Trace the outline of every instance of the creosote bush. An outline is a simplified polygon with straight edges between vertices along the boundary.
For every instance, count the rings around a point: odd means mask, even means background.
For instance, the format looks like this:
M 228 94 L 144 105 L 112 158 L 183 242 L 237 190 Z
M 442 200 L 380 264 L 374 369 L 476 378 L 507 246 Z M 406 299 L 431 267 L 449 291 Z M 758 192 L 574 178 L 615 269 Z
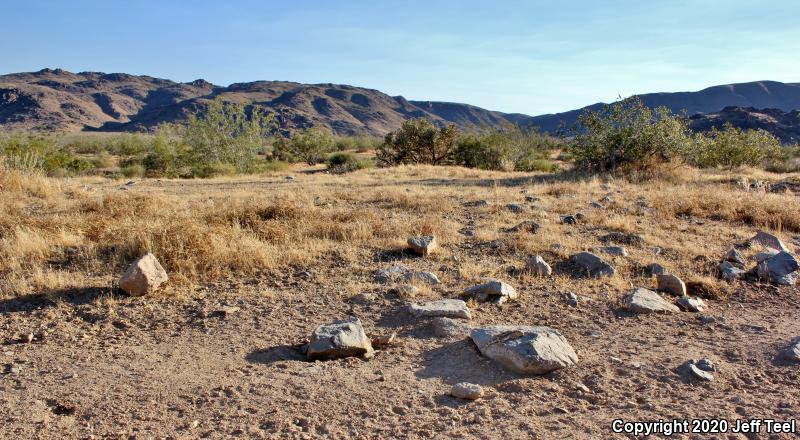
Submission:
M 405 164 L 447 165 L 452 163 L 452 154 L 458 134 L 457 128 L 453 125 L 446 125 L 438 128 L 431 122 L 424 118 L 416 118 L 404 121 L 399 129 L 386 135 L 383 143 L 377 150 L 376 159 L 379 166 L 389 166 Z
M 335 143 L 334 137 L 326 129 L 319 127 L 312 127 L 293 133 L 289 139 L 281 138 L 276 140 L 273 146 L 273 157 L 279 160 L 290 162 L 295 162 L 302 161 L 309 165 L 315 165 L 324 161 L 326 154 L 333 150 Z
M 693 163 L 698 166 L 705 168 L 714 168 L 721 167 L 730 170 L 746 165 L 755 166 L 762 164 L 766 159 L 779 157 L 781 148 L 779 140 L 769 133 L 759 130 L 743 130 L 726 123 L 721 131 L 714 127 L 702 141 L 697 143 L 697 150 Z

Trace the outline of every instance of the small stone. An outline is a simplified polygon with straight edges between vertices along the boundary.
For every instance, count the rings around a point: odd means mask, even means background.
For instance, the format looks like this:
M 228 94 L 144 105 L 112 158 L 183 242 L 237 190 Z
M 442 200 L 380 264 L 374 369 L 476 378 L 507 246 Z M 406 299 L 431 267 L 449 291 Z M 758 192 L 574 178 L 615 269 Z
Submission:
M 404 277 L 406 282 L 420 282 L 432 285 L 440 284 L 441 282 L 438 277 L 438 276 L 433 273 L 425 271 L 419 271 L 415 272 L 407 272 Z
M 484 394 L 483 388 L 479 385 L 463 382 L 462 383 L 458 383 L 452 386 L 450 393 L 453 396 L 457 398 L 469 400 L 476 400 L 481 398 Z
M 526 232 L 534 234 L 540 229 L 540 225 L 535 222 L 530 220 L 526 220 L 507 230 L 510 232 Z
M 358 294 L 354 296 L 352 300 L 357 303 L 364 304 L 368 304 L 376 301 L 378 298 L 376 295 L 370 292 L 364 292 Z
M 745 275 L 745 271 L 735 266 L 732 262 L 728 261 L 724 261 L 719 265 L 720 277 L 727 281 L 731 281 L 735 279 L 739 279 Z
M 612 197 L 608 195 L 605 195 L 600 201 L 600 202 L 608 204 L 613 203 L 614 201 Z
M 437 317 L 432 320 L 434 335 L 441 338 L 464 337 L 468 335 L 471 330 L 471 328 L 465 321 L 461 320 L 443 317 Z
M 284 176 L 284 180 L 289 181 L 296 179 L 292 176 Z
M 486 327 L 473 329 L 471 333 L 471 338 L 483 355 L 493 360 L 505 368 L 518 373 L 538 375 L 575 365 L 578 359 L 577 354 L 564 337 L 556 330 L 548 327 L 516 326 L 495 325 Z
M 678 307 L 668 302 L 655 292 L 642 288 L 637 288 L 623 299 L 623 304 L 626 309 L 632 312 L 642 314 L 658 312 L 665 313 L 679 312 Z
M 735 248 L 731 248 L 723 255 L 722 260 L 723 262 L 727 262 L 731 263 L 737 267 L 742 268 L 746 263 L 744 256 Z
M 426 256 L 435 250 L 438 246 L 435 236 L 429 235 L 431 236 L 417 236 L 409 238 L 407 242 L 408 244 L 414 252 L 421 256 Z
M 490 202 L 486 200 L 475 200 L 477 201 L 468 202 L 464 203 L 464 206 L 469 207 L 485 207 L 490 206 Z
M 599 209 L 604 209 L 604 205 L 600 204 L 602 203 L 594 202 L 592 202 L 588 205 L 592 208 Z
M 792 345 L 785 350 L 783 354 L 784 359 L 793 362 L 800 362 L 800 336 L 793 341 Z
M 703 370 L 698 366 L 697 362 L 693 360 L 690 360 L 683 364 L 682 369 L 690 374 L 694 377 L 703 381 L 714 381 L 714 376 L 711 372 Z M 703 365 L 707 367 L 709 365 Z
M 379 336 L 372 338 L 371 343 L 374 348 L 381 348 L 389 346 L 393 344 L 396 338 L 397 334 L 396 332 L 392 332 L 391 334 L 387 335 Z
M 611 255 L 618 256 L 627 256 L 628 254 L 625 248 L 617 246 L 605 246 L 597 248 L 597 251 Z
M 581 252 L 571 256 L 569 261 L 571 261 L 584 269 L 588 276 L 595 278 L 599 278 L 605 276 L 613 276 L 615 272 L 614 267 L 607 263 L 597 256 L 588 252 Z
M 504 282 L 497 280 L 491 280 L 486 283 L 474 286 L 465 291 L 465 295 L 469 296 L 480 302 L 494 302 L 500 305 L 510 299 L 512 300 L 517 298 L 518 294 L 512 286 Z
M 30 343 L 33 342 L 35 337 L 33 333 L 28 333 L 22 338 L 22 342 L 26 343 Z
M 530 195 L 526 195 L 528 196 L 525 196 L 525 201 L 531 203 L 533 203 L 541 200 L 540 198 L 535 196 Z
M 751 243 L 756 243 L 760 244 L 765 247 L 785 252 L 789 252 L 789 250 L 781 240 L 777 236 L 768 233 L 764 231 L 758 231 L 756 235 L 752 237 L 749 241 Z
M 443 317 L 467 319 L 471 319 L 471 312 L 464 301 L 455 299 L 443 299 L 419 304 L 413 303 L 408 305 L 408 309 L 411 314 L 416 317 Z
M 572 307 L 577 307 L 578 305 L 578 296 L 573 292 L 568 292 L 564 295 L 564 299 L 567 304 Z
M 685 283 L 678 277 L 672 274 L 663 274 L 657 276 L 658 290 L 666 292 L 676 296 L 685 296 L 687 292 Z
M 506 205 L 506 209 L 507 209 L 513 213 L 520 213 L 525 212 L 527 208 L 523 205 L 512 203 L 510 203 Z
M 119 282 L 120 288 L 130 296 L 141 296 L 154 291 L 162 284 L 168 280 L 168 275 L 156 258 L 152 253 L 147 253 L 132 263 L 122 275 Z
M 526 269 L 532 273 L 539 276 L 550 276 L 552 273 L 552 268 L 540 255 L 536 255 L 529 258 L 526 263 Z
M 704 358 L 694 363 L 700 369 L 704 371 L 711 372 L 716 372 L 716 368 L 714 364 L 711 360 L 707 358 Z
M 705 311 L 707 307 L 705 303 L 702 299 L 693 297 L 683 296 L 677 300 L 676 304 L 682 309 L 687 311 L 696 313 Z
M 572 215 L 564 215 L 566 216 L 561 216 L 561 222 L 564 224 L 570 225 L 574 225 L 578 223 L 578 220 L 576 216 Z
M 367 338 L 360 320 L 353 317 L 317 327 L 312 334 L 308 348 L 307 355 L 310 360 L 328 360 L 368 354 L 373 351 L 371 341 Z
M 396 281 L 405 276 L 409 269 L 403 265 L 397 264 L 382 269 L 376 270 L 373 275 L 376 282 L 381 283 L 387 283 Z
M 657 263 L 651 263 L 645 268 L 645 272 L 650 276 L 655 276 L 667 274 L 669 273 L 667 269 L 663 266 Z

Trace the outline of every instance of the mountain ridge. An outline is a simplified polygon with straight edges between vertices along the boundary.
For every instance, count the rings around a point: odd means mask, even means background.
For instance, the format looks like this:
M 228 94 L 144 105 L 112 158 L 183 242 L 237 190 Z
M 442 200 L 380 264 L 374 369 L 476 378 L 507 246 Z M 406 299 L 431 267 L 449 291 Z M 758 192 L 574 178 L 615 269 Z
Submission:
M 224 87 L 201 79 L 187 82 L 123 73 L 81 72 L 75 73 L 60 69 L 43 69 L 36 72 L 24 72 L 0 75 L 0 127 L 7 129 L 77 131 L 148 131 L 161 123 L 186 121 L 191 113 L 202 112 L 211 100 L 217 98 L 250 106 L 261 106 L 274 113 L 281 131 L 285 133 L 311 126 L 324 126 L 339 135 L 361 134 L 379 136 L 397 128 L 408 118 L 425 117 L 439 124 L 451 123 L 463 128 L 479 126 L 497 127 L 508 123 L 552 133 L 573 127 L 579 114 L 587 109 L 596 109 L 605 104 L 598 103 L 565 112 L 535 116 L 487 110 L 473 105 L 438 101 L 409 100 L 401 96 L 392 96 L 371 88 L 329 83 L 307 84 L 289 81 L 267 81 L 237 82 Z M 665 106 L 674 112 L 686 112 L 693 129 L 704 130 L 725 122 L 767 129 L 786 142 L 796 139 L 795 132 L 800 130 L 800 122 L 769 110 L 774 109 L 788 114 L 800 107 L 800 84 L 764 80 L 760 81 L 713 86 L 694 92 L 660 92 L 637 95 L 650 107 Z M 722 111 L 729 107 L 744 109 L 739 111 Z M 704 118 L 696 114 L 712 115 Z

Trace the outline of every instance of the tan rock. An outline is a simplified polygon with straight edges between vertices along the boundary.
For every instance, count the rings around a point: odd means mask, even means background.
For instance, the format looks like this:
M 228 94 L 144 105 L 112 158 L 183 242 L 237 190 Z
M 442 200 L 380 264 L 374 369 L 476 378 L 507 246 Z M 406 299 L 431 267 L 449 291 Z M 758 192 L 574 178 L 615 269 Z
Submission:
M 156 258 L 152 253 L 148 253 L 131 264 L 120 278 L 119 285 L 121 289 L 131 296 L 141 296 L 153 292 L 162 284 L 168 280 L 168 275 Z

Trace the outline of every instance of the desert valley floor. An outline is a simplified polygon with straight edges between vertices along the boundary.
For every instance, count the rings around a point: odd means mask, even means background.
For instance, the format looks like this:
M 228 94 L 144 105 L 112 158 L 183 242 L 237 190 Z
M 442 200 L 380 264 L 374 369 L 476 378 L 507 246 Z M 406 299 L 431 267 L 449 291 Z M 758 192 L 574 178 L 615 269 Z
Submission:
M 778 235 L 796 255 L 800 230 L 797 176 L 700 174 L 682 182 L 568 181 L 557 176 L 475 171 L 458 168 L 404 167 L 334 175 L 293 170 L 282 174 L 230 179 L 117 181 L 100 178 L 48 179 L 4 183 L 0 227 L 16 231 L 18 267 L 3 274 L 0 306 L 0 438 L 423 438 L 588 439 L 629 437 L 611 432 L 612 420 L 798 418 L 800 367 L 781 356 L 800 332 L 800 298 L 797 286 L 777 286 L 755 280 L 719 281 L 716 270 L 723 253 L 762 230 Z M 469 327 L 497 324 L 545 325 L 558 330 L 578 353 L 577 365 L 540 376 L 515 375 L 480 354 L 466 331 L 442 335 L 430 320 L 409 315 L 407 303 L 457 297 L 485 276 L 512 284 L 520 296 L 501 305 L 470 301 Z M 635 287 L 657 288 L 644 268 L 658 262 L 686 281 L 690 294 L 704 297 L 708 308 L 701 313 L 634 314 L 622 308 L 621 298 Z M 315 327 L 350 316 L 358 316 L 370 338 L 398 335 L 372 356 L 308 362 L 302 350 Z M 128 297 L 115 287 L 128 257 L 143 249 L 152 250 L 170 274 L 170 281 L 159 291 L 143 297 Z M 626 256 L 602 255 L 617 270 L 612 278 L 585 278 L 569 259 L 573 253 L 612 244 L 625 246 Z M 403 290 L 393 282 L 378 282 L 375 272 L 396 264 L 437 275 L 442 283 Z M 405 249 L 406 238 L 416 234 L 435 234 L 440 246 L 436 253 L 421 258 Z M 679 368 L 689 359 L 710 358 L 716 366 L 713 381 L 701 381 Z M 482 385 L 485 397 L 471 402 L 450 396 L 450 387 L 459 381 Z M 539 277 L 523 271 L 527 257 L 539 254 L 554 267 L 552 276 Z M 673 438 L 794 438 L 789 435 L 683 434 Z M 765 192 L 758 182 L 779 180 L 791 188 L 784 193 Z M 536 230 L 510 230 L 527 219 L 539 225 Z M 565 224 L 560 217 L 581 213 L 576 224 Z M 749 266 L 758 248 L 742 248 Z M 640 236 L 629 243 L 612 243 L 615 237 Z

